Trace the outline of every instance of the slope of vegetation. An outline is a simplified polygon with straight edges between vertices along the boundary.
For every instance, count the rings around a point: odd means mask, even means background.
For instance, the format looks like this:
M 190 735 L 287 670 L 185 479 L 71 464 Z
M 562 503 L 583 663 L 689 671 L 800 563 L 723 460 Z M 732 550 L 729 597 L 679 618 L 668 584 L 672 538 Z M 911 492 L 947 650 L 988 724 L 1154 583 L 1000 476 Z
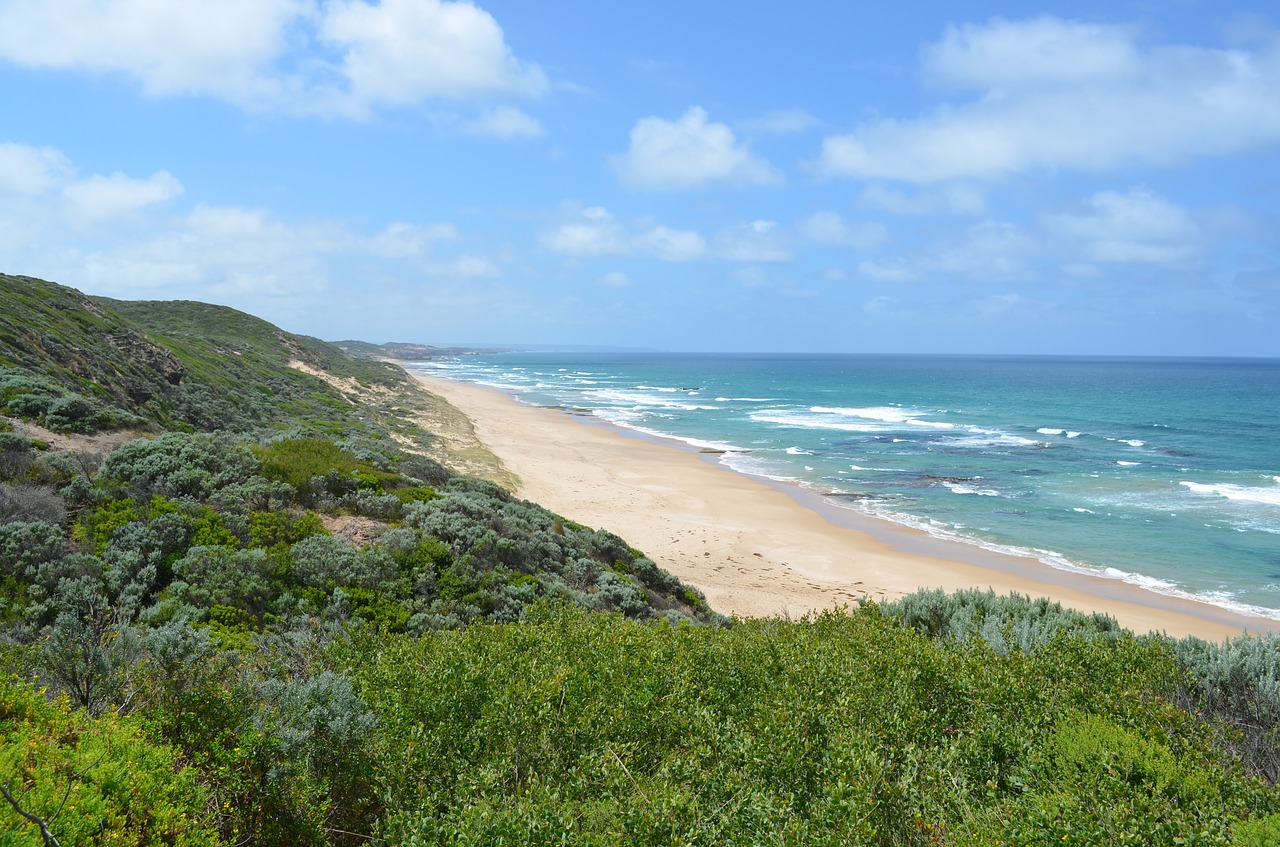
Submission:
M 983 592 L 931 593 L 796 620 L 725 621 L 700 596 L 614 535 L 584 527 L 432 458 L 469 461 L 465 427 L 396 369 L 217 306 L 101 301 L 37 279 L 0 276 L 0 844 L 246 844 L 250 845 L 465 844 L 1119 844 L 1280 844 L 1280 638 L 1240 638 L 1224 645 L 1130 634 L 1105 617 L 1080 615 L 1049 602 Z M 44 435 L 124 429 L 147 435 L 95 452 L 91 443 Z

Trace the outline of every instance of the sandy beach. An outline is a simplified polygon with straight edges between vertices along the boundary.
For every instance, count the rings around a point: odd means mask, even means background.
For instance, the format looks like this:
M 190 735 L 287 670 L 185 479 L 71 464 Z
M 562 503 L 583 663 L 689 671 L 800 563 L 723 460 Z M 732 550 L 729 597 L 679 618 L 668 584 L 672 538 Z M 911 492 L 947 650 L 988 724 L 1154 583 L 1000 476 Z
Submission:
M 1280 631 L 1280 622 L 1238 615 L 1212 605 L 1154 593 L 1122 582 L 1057 570 L 1036 560 L 1002 556 L 974 546 L 932 538 L 923 533 L 825 504 L 820 496 L 789 486 L 772 484 L 728 470 L 716 463 L 716 457 L 677 442 L 658 441 L 559 410 L 523 405 L 499 390 L 414 373 L 426 386 L 470 417 L 478 437 L 520 481 L 516 493 L 579 523 L 614 532 L 681 579 L 700 588 L 716 611 L 741 616 L 799 615 L 854 602 L 861 598 L 893 599 L 921 588 L 959 589 L 973 587 L 1048 597 L 1085 612 L 1105 611 L 1136 632 L 1163 631 L 1175 636 L 1194 635 L 1216 641 L 1245 632 Z

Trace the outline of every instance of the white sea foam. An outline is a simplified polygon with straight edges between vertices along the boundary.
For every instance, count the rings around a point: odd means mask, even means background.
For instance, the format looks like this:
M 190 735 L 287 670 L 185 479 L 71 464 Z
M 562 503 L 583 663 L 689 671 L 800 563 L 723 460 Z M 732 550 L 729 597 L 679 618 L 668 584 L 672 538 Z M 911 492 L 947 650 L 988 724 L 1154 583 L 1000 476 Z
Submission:
M 812 451 L 809 451 L 802 448 L 792 446 L 794 447 L 788 447 L 785 452 L 790 455 L 813 455 Z
M 1023 447 L 1038 446 L 1041 442 L 997 430 L 973 426 L 966 428 L 972 434 L 966 437 L 960 436 L 947 440 L 946 445 L 954 447 L 975 447 L 979 448 L 994 447 Z
M 797 477 L 783 473 L 780 469 L 766 459 L 752 454 L 737 452 L 729 452 L 720 457 L 720 462 L 730 469 L 746 475 L 761 477 L 775 481 L 786 482 L 795 482 L 799 481 Z
M 946 488 L 956 494 L 997 497 L 1002 496 L 1000 492 L 992 489 L 988 489 L 976 488 L 958 483 L 943 481 L 941 484 Z
M 1267 487 L 1250 487 L 1233 484 L 1205 484 L 1185 481 L 1179 483 L 1193 493 L 1207 495 L 1217 495 L 1230 500 L 1280 506 L 1280 478 L 1272 477 L 1278 485 Z
M 1067 431 L 1066 436 L 1069 438 L 1075 438 L 1079 437 L 1082 433 L 1078 431 Z
M 856 420 L 829 414 L 817 414 L 811 411 L 791 411 L 780 409 L 772 409 L 749 413 L 749 417 L 755 422 L 776 424 L 789 427 L 860 432 L 881 432 L 888 431 L 893 428 L 883 423 L 874 422 L 869 420 Z
M 629 404 L 638 408 L 644 407 L 678 409 L 686 411 L 713 410 L 717 407 L 697 404 L 692 404 L 660 396 L 656 396 L 635 392 L 616 389 L 596 389 L 588 392 L 585 396 L 610 403 L 621 404 Z
M 922 420 L 917 416 L 924 413 L 892 407 L 850 408 L 814 406 L 807 409 L 769 409 L 750 413 L 751 419 L 758 422 L 805 428 L 858 432 L 878 432 L 899 431 L 906 427 L 917 427 L 935 429 L 951 429 L 955 427 L 953 423 Z
M 1076 507 L 1072 510 L 1078 513 L 1093 514 L 1097 513 L 1093 510 L 1082 507 Z
M 894 423 L 933 428 L 946 429 L 955 428 L 953 423 L 921 420 L 920 416 L 927 413 L 898 407 L 834 407 L 814 406 L 809 410 L 819 414 L 834 415 L 893 424 Z
M 1139 462 L 1118 460 L 1114 463 L 1119 466 L 1128 467 L 1139 466 L 1143 463 Z
M 1064 429 L 1050 428 L 1040 428 L 1035 431 L 1040 434 L 1057 436 L 1064 433 Z

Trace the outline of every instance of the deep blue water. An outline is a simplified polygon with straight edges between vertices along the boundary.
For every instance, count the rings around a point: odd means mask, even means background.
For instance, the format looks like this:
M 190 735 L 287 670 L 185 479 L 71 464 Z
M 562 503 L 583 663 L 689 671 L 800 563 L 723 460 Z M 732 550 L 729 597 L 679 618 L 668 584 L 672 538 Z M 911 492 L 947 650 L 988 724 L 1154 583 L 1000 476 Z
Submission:
M 722 463 L 741 472 L 788 480 L 832 496 L 834 503 L 996 549 L 1030 553 L 1058 567 L 1094 572 L 1175 594 L 1192 594 L 1235 609 L 1280 617 L 1280 360 L 1152 359 L 1008 357 L 518 353 L 460 357 L 416 366 L 439 375 L 501 387 L 527 402 L 588 411 L 615 424 L 723 450 Z

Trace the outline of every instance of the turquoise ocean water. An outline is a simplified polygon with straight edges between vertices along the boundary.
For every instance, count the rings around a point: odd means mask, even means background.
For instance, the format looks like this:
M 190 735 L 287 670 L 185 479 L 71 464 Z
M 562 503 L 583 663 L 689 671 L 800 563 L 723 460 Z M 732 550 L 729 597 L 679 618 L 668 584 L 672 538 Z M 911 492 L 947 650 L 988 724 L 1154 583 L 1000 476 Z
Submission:
M 1235 610 L 1280 619 L 1280 360 L 1154 359 L 1004 357 L 511 353 L 462 357 L 412 366 L 424 372 L 502 388 L 527 403 L 587 412 L 616 425 L 721 451 L 721 463 L 736 471 L 795 483 L 829 496 L 834 504 L 994 549 L 1033 555 L 1056 567 L 1120 579 L 1173 595 L 1191 595 Z

